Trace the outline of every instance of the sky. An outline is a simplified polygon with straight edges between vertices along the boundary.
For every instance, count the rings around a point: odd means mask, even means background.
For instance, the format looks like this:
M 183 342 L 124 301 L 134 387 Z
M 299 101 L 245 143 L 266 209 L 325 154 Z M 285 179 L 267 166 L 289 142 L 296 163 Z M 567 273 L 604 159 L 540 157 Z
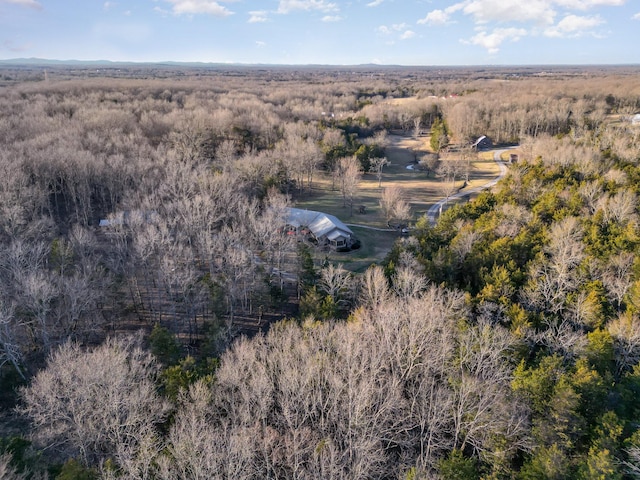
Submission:
M 372 64 L 391 65 L 516 65 L 583 64 L 640 64 L 640 0 L 246 0 L 0 0 L 0 59 L 27 58 L 153 62 L 167 61 L 297 65 L 312 64 L 343 65 Z

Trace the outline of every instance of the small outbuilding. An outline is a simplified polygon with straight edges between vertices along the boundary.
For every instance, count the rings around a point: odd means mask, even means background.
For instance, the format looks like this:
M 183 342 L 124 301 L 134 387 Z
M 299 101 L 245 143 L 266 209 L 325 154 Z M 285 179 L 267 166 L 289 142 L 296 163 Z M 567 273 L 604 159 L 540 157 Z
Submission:
M 473 148 L 477 150 L 483 150 L 492 148 L 492 143 L 490 139 L 486 136 L 482 135 L 484 136 L 479 137 L 472 145 L 472 149 Z

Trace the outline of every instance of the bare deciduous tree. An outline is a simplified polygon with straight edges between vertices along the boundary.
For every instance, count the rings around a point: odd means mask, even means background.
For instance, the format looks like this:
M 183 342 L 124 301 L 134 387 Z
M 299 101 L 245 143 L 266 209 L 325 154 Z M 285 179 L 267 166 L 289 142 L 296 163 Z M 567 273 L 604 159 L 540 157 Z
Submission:
M 136 340 L 128 339 L 109 339 L 102 345 L 86 352 L 76 343 L 67 343 L 51 354 L 45 369 L 37 374 L 30 385 L 22 393 L 24 404 L 19 410 L 31 420 L 34 430 L 33 438 L 38 445 L 46 446 L 47 450 L 58 455 L 57 459 L 79 458 L 87 465 L 96 465 L 101 461 L 112 456 L 123 467 L 122 448 L 127 449 L 127 464 L 132 465 L 131 457 L 135 458 L 157 436 L 156 424 L 164 418 L 169 406 L 157 395 L 154 380 L 156 369 L 153 357 L 141 349 Z
M 421 132 L 421 128 L 422 120 L 420 116 L 413 118 L 414 134 L 414 136 L 417 137 L 419 136 Z
M 627 313 L 619 316 L 618 318 L 610 322 L 607 326 L 609 332 L 614 340 L 614 347 L 615 359 L 619 372 L 624 372 L 632 368 L 640 362 L 640 319 L 635 315 Z
M 424 277 L 414 270 L 409 268 L 399 268 L 392 279 L 392 285 L 394 290 L 399 298 L 405 300 L 418 297 L 426 287 L 427 283 L 426 279 Z
M 627 474 L 634 478 L 640 478 L 640 447 L 636 444 L 632 444 L 627 448 L 626 452 L 628 456 L 628 461 L 622 462 Z
M 372 308 L 386 303 L 390 297 L 389 285 L 383 270 L 380 266 L 375 265 L 368 268 L 362 279 L 360 291 L 360 303 L 367 307 Z
M 255 454 L 252 448 L 253 443 L 251 435 L 258 432 L 252 432 L 250 428 L 233 430 L 227 425 L 218 423 L 212 404 L 212 396 L 209 386 L 201 381 L 191 386 L 188 392 L 184 392 L 179 412 L 169 434 L 169 449 L 170 456 L 161 458 L 158 477 L 164 480 L 175 480 L 188 478 L 196 480 L 205 480 L 221 476 L 243 479 L 255 478 L 258 473 L 253 467 L 253 458 Z
M 448 155 L 446 156 L 440 156 L 440 161 L 437 168 L 436 173 L 441 179 L 442 183 L 441 190 L 447 199 L 457 191 L 456 182 L 468 177 L 468 169 L 469 165 L 461 158 Z
M 509 438 L 509 448 L 513 452 L 525 445 L 521 442 L 526 438 L 527 426 L 527 415 L 524 405 L 519 405 L 511 395 L 511 369 L 506 361 L 512 354 L 516 343 L 514 338 L 508 330 L 498 325 L 494 325 L 481 318 L 477 324 L 466 329 L 460 336 L 459 358 L 461 371 L 460 383 L 455 386 L 454 426 L 455 445 L 462 450 L 469 444 L 482 456 L 490 456 L 495 447 L 491 444 L 495 441 L 494 432 Z
M 350 210 L 350 216 L 353 216 L 353 211 L 354 197 L 357 191 L 361 175 L 359 162 L 355 156 L 345 157 L 340 159 L 339 166 L 340 189 L 343 197 L 343 206 L 349 206 Z
M 343 305 L 348 301 L 349 293 L 352 288 L 352 278 L 350 272 L 344 269 L 342 263 L 337 266 L 330 264 L 320 270 L 320 278 L 318 282 L 318 286 L 326 295 L 330 296 L 336 305 Z
M 4 480 L 25 480 L 28 478 L 26 474 L 20 473 L 11 464 L 12 456 L 8 453 L 2 453 L 0 456 L 0 477 Z
M 621 252 L 611 258 L 604 268 L 601 274 L 601 279 L 603 284 L 607 291 L 608 296 L 617 307 L 619 311 L 622 308 L 623 300 L 632 285 L 632 270 L 635 257 L 631 252 Z
M 21 377 L 25 378 L 21 368 L 22 358 L 22 351 L 21 346 L 18 340 L 18 331 L 19 326 L 15 319 L 13 306 L 7 306 L 0 301 L 0 368 L 8 362 L 12 365 Z
M 429 153 L 418 156 L 418 165 L 420 169 L 426 171 L 428 176 L 429 175 L 436 172 L 440 160 L 439 159 L 438 155 Z
M 379 202 L 383 215 L 387 221 L 394 219 L 401 221 L 406 220 L 410 218 L 410 207 L 404 198 L 403 192 L 400 187 L 393 186 L 384 189 Z
M 529 282 L 523 290 L 523 300 L 533 308 L 550 312 L 556 314 L 566 308 L 567 295 L 578 287 L 581 273 L 576 269 L 585 256 L 582 238 L 582 229 L 576 217 L 567 217 L 562 220 L 553 224 L 549 236 L 549 242 L 545 248 L 545 252 L 549 255 L 548 259 L 536 261 L 530 266 Z
M 385 157 L 378 157 L 370 159 L 370 171 L 375 173 L 376 177 L 378 180 L 378 187 L 381 187 L 381 183 L 383 167 L 389 163 Z

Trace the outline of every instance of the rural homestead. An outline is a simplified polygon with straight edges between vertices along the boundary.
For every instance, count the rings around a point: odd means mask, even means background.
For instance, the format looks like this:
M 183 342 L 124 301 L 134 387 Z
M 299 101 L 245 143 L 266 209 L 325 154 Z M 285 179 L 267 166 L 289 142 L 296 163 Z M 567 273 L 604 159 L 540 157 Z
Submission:
M 347 2 L 340 0 L 77 2 L 0 0 L 0 480 L 631 480 L 640 478 L 640 126 L 639 3 L 631 0 L 468 0 Z

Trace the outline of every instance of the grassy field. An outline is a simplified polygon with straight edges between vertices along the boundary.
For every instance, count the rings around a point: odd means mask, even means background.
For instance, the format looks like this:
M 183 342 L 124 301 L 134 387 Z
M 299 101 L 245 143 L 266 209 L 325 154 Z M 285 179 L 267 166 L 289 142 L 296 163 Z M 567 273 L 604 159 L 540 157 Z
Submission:
M 363 273 L 372 263 L 380 263 L 386 256 L 395 242 L 400 236 L 398 232 L 392 232 L 376 231 L 354 226 L 352 230 L 361 242 L 361 248 L 357 250 L 349 252 L 325 252 L 315 257 L 320 261 L 324 260 L 325 256 L 331 261 L 335 263 L 342 263 L 346 269 L 358 273 Z
M 347 224 L 381 228 L 387 228 L 386 220 L 381 214 L 379 203 L 381 192 L 385 187 L 396 186 L 403 189 L 405 197 L 411 206 L 414 221 L 424 215 L 429 207 L 444 196 L 441 181 L 433 176 L 421 171 L 412 170 L 405 168 L 414 162 L 412 150 L 428 151 L 429 137 L 416 138 L 392 135 L 386 153 L 389 164 L 384 168 L 380 188 L 375 174 L 364 174 L 355 197 L 353 211 L 345 205 L 338 187 L 332 190 L 332 181 L 329 175 L 323 174 L 314 179 L 313 188 L 294 199 L 294 207 L 324 212 L 335 216 Z M 345 253 L 328 253 L 330 261 L 344 263 L 345 267 L 353 271 L 363 271 L 372 263 L 382 261 L 399 235 L 398 232 L 387 232 L 370 230 L 353 226 L 351 228 L 362 243 L 361 250 Z M 472 164 L 469 188 L 485 184 L 496 176 L 499 170 L 491 154 L 480 155 Z M 359 213 L 359 206 L 364 206 L 366 213 Z M 324 259 L 326 252 L 319 255 Z M 463 186 L 460 180 L 458 187 Z

